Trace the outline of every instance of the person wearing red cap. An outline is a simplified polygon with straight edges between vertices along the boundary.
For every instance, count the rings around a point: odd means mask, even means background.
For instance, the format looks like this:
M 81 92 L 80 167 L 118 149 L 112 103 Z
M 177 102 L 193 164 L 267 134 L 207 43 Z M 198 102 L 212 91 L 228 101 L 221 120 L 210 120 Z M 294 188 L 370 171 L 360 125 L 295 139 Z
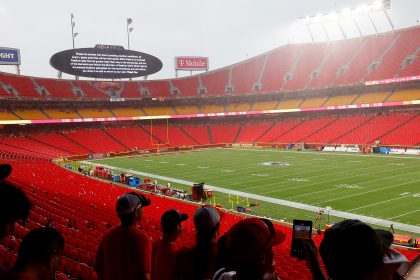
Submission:
M 221 239 L 223 242 L 223 250 L 219 250 L 219 255 L 223 254 L 222 258 L 224 267 L 218 270 L 215 274 L 213 280 L 275 280 L 279 279 L 274 269 L 273 254 L 272 248 L 285 240 L 285 233 L 275 229 L 274 226 L 270 220 L 259 218 L 247 218 L 233 225 L 225 235 Z
M 152 258 L 152 280 L 166 280 L 171 278 L 175 257 L 176 250 L 175 245 L 176 240 L 180 237 L 183 231 L 183 227 L 182 222 L 188 219 L 188 214 L 180 214 L 176 209 L 172 209 L 167 211 L 162 215 L 161 220 L 161 225 L 163 233 L 162 237 L 158 240 L 153 243 Z
M 97 251 L 95 270 L 100 280 L 129 280 L 133 279 L 150 280 L 151 275 L 151 262 L 152 246 L 150 238 L 145 234 L 136 228 L 137 224 L 142 220 L 143 212 L 143 207 L 150 205 L 150 200 L 144 196 L 134 192 L 130 192 L 119 197 L 116 206 L 117 214 L 121 221 L 120 225 L 113 228 L 104 235 Z
M 211 279 L 215 271 L 217 251 L 217 239 L 219 234 L 221 215 L 217 209 L 209 205 L 203 205 L 196 210 L 193 217 L 196 230 L 196 243 L 194 247 L 190 248 L 185 247 L 180 249 L 176 254 L 173 275 L 173 279 L 178 280 L 196 280 Z

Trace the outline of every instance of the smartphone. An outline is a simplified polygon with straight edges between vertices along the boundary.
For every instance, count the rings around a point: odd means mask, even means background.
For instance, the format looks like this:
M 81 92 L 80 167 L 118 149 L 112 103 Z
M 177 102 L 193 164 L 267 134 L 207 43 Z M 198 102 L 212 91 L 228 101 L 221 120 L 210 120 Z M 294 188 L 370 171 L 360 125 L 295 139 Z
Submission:
M 312 221 L 302 220 L 293 220 L 293 227 L 292 238 L 291 251 L 290 255 L 293 257 L 296 257 L 300 259 L 305 259 L 305 257 L 304 244 L 311 239 L 312 227 Z

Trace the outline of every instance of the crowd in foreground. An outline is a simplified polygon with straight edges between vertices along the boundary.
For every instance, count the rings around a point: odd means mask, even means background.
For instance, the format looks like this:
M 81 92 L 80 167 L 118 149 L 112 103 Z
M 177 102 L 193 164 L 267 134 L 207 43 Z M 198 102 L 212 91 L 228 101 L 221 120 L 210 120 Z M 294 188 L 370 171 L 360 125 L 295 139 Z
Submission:
M 224 234 L 220 236 L 220 224 L 224 214 L 210 205 L 199 206 L 192 217 L 196 231 L 196 241 L 194 246 L 176 249 L 176 241 L 183 236 L 183 222 L 190 217 L 173 209 L 166 211 L 161 218 L 162 235 L 160 239 L 153 242 L 138 226 L 143 217 L 143 209 L 152 203 L 147 197 L 135 192 L 129 192 L 119 197 L 116 203 L 116 211 L 121 223 L 108 231 L 103 237 L 97 250 L 95 269 L 99 280 L 128 280 L 132 279 L 159 280 L 202 280 L 206 279 L 223 280 L 274 280 L 279 279 L 274 266 L 273 248 L 285 241 L 285 233 L 276 229 L 270 220 L 261 218 L 246 218 L 236 223 Z M 358 220 L 345 220 L 334 225 L 327 230 L 318 250 L 314 243 L 309 241 L 305 244 L 306 262 L 314 280 L 333 279 L 331 280 L 390 280 L 403 279 L 408 270 L 409 265 L 406 258 L 390 247 L 392 240 L 388 234 L 374 229 Z M 64 250 L 64 239 L 58 231 L 50 227 L 33 229 L 22 239 L 15 264 L 7 271 L 0 271 L 0 280 L 46 280 L 55 279 Z M 0 164 L 0 239 L 14 232 L 14 226 L 17 221 L 25 221 L 29 216 L 31 204 L 24 192 L 5 179 L 11 171 L 11 166 Z M 325 266 L 325 271 L 321 268 L 319 254 Z

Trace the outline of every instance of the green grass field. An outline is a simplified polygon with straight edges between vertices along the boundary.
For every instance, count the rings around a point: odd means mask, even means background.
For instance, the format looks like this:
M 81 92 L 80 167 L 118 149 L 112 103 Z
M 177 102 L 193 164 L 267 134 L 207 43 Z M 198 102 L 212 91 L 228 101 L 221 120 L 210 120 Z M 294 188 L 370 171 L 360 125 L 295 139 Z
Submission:
M 384 227 L 389 223 L 410 225 L 420 227 L 420 158 L 407 156 L 344 154 L 335 153 L 257 149 L 210 149 L 178 153 L 169 153 L 158 156 L 142 155 L 132 157 L 103 159 L 90 161 L 122 169 L 152 174 L 151 178 L 158 178 L 159 183 L 171 182 L 172 186 L 190 189 L 189 182 L 203 182 L 207 185 L 271 198 L 300 203 L 318 208 L 329 206 L 334 210 L 381 219 Z M 316 213 L 303 207 L 291 207 L 257 199 L 251 197 L 248 202 L 260 201 L 261 205 L 250 209 L 257 214 L 280 219 L 285 218 L 289 221 L 294 218 L 315 219 Z M 216 192 L 216 202 L 229 209 L 237 205 L 246 206 L 246 195 L 236 196 L 232 194 L 230 202 L 227 194 Z M 344 218 L 331 215 L 329 220 L 336 221 Z M 188 181 L 176 184 L 174 179 Z M 277 165 L 265 165 L 270 162 L 280 163 Z M 410 230 L 404 230 L 401 232 L 417 232 Z M 164 181 L 160 176 L 168 177 Z

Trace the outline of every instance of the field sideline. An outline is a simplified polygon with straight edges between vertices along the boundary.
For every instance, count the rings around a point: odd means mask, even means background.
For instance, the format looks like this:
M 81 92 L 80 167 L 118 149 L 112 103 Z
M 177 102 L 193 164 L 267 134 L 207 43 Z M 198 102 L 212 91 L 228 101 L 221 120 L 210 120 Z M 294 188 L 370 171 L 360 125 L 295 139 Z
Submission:
M 328 206 L 332 207 L 331 215 L 343 218 L 353 217 L 386 227 L 388 223 L 405 231 L 420 233 L 420 157 L 381 155 L 340 154 L 335 153 L 254 149 L 210 149 L 190 152 L 169 153 L 160 155 L 140 155 L 132 157 L 112 158 L 90 161 L 150 177 L 159 179 L 159 182 L 179 182 L 175 185 L 190 189 L 190 182 L 204 182 L 216 191 L 235 193 L 242 197 L 248 196 L 251 200 L 272 202 L 252 209 L 259 214 L 276 218 L 291 217 L 299 218 L 299 215 L 314 216 L 312 214 L 286 209 L 290 207 L 310 212 Z M 217 194 L 218 202 L 227 200 L 226 195 Z M 245 203 L 237 198 L 240 205 Z

